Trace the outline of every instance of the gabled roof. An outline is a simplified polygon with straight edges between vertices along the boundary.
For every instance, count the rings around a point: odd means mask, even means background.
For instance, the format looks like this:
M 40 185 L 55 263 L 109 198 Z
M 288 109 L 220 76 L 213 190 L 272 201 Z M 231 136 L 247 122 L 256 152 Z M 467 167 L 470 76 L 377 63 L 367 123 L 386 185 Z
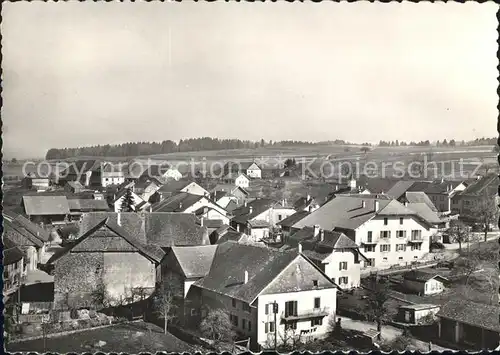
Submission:
M 310 212 L 301 210 L 297 212 L 278 222 L 277 225 L 279 225 L 283 227 L 291 227 L 298 222 L 310 214 Z
M 496 195 L 499 183 L 498 176 L 497 174 L 490 174 L 481 178 L 473 182 L 463 191 L 462 190 L 461 196 L 481 196 L 486 193 L 488 195 Z
M 68 203 L 70 211 L 105 211 L 109 210 L 109 206 L 105 200 L 82 199 L 69 199 Z
M 152 212 L 182 212 L 196 203 L 200 200 L 206 198 L 203 196 L 190 194 L 185 192 L 181 192 L 177 194 L 157 203 L 152 206 Z
M 179 192 L 186 187 L 192 183 L 194 183 L 192 181 L 184 180 L 177 180 L 179 181 L 173 180 L 171 180 L 167 182 L 167 183 L 160 187 L 159 192 L 166 193 L 174 193 Z
M 22 197 L 23 199 L 24 208 L 27 215 L 64 215 L 69 214 L 69 210 L 68 201 L 65 196 L 48 196 L 44 195 L 40 196 L 26 195 Z
M 238 242 L 242 242 L 244 238 L 245 235 L 243 233 L 235 231 L 236 230 L 228 230 L 218 239 L 216 244 L 221 244 L 228 241 Z
M 256 199 L 252 201 L 247 203 L 247 206 L 242 206 L 232 211 L 232 212 L 235 217 L 231 220 L 241 223 L 246 223 L 269 209 L 274 206 L 279 205 L 279 204 L 276 200 L 261 198 L 263 199 Z M 252 211 L 250 214 L 250 210 Z
M 495 332 L 500 332 L 500 325 L 498 315 L 500 312 L 500 308 L 496 305 L 491 305 L 473 302 L 465 299 L 454 299 L 441 306 L 441 308 L 436 315 L 445 318 L 453 320 Z
M 293 205 L 293 208 L 298 211 L 301 210 L 303 210 L 309 206 L 313 204 L 319 204 L 315 199 L 309 196 L 305 196 L 307 197 L 302 197 L 295 201 Z
M 408 191 L 410 192 L 406 192 L 405 197 L 409 204 L 410 203 L 424 203 L 432 210 L 437 212 L 437 209 L 431 200 L 425 192 L 412 192 Z
M 83 174 L 89 171 L 100 171 L 101 167 L 101 163 L 99 161 L 95 160 L 78 160 L 73 162 L 72 162 L 67 169 L 63 170 L 61 173 L 62 176 L 67 175 L 76 175 Z
M 43 242 L 48 242 L 50 238 L 50 235 L 48 231 L 36 224 L 32 222 L 25 217 L 21 215 L 18 215 L 13 221 L 14 224 L 21 227 L 31 234 L 34 237 Z
M 431 224 L 439 224 L 444 222 L 440 217 L 437 212 L 433 210 L 425 203 L 408 203 L 407 208 L 408 208 L 413 211 L 422 219 L 426 221 Z
M 403 278 L 407 280 L 414 281 L 425 282 L 435 278 L 439 279 L 441 281 L 447 281 L 447 278 L 446 278 L 435 273 L 432 273 L 420 270 L 413 270 L 404 274 Z
M 87 251 L 82 242 L 95 234 L 99 235 L 98 243 L 92 243 L 89 252 L 107 251 L 111 241 L 111 245 L 115 246 L 115 237 L 120 237 L 136 249 L 143 255 L 147 257 L 156 263 L 160 262 L 164 255 L 164 252 L 158 247 L 147 245 L 131 235 L 123 228 L 108 218 L 105 218 L 84 233 L 75 243 L 71 244 L 68 248 L 64 248 L 61 252 L 55 254 L 49 259 L 48 263 L 52 263 L 56 261 L 61 257 L 74 249 L 78 249 L 78 252 L 83 252 Z
M 210 290 L 216 293 L 222 294 L 245 302 L 252 303 L 259 294 L 294 260 L 299 256 L 296 251 L 283 252 L 270 248 L 246 244 L 241 244 L 229 241 L 218 245 L 212 265 L 208 275 L 193 284 L 198 287 Z M 248 282 L 244 283 L 244 274 L 246 270 L 248 273 Z
M 396 199 L 398 199 L 404 195 L 411 187 L 415 182 L 416 181 L 402 180 L 400 181 L 399 181 L 389 189 L 386 193 L 388 195 Z
M 142 172 L 141 177 L 160 177 L 170 168 L 170 164 L 161 164 L 163 165 L 153 164 L 155 165 L 150 165 Z
M 9 265 L 13 264 L 22 260 L 24 255 L 21 249 L 9 242 L 8 238 L 5 238 L 3 242 L 4 243 L 3 258 L 3 265 Z
M 68 181 L 66 184 L 76 190 L 81 190 L 85 188 L 79 181 Z
M 230 184 L 218 184 L 210 191 L 213 192 L 219 192 L 234 193 L 235 190 L 239 190 L 246 195 L 248 195 L 248 191 L 241 187 Z
M 334 249 L 357 249 L 358 245 L 343 233 L 332 231 L 323 231 L 323 240 L 321 240 L 320 235 L 314 236 L 314 227 L 305 227 L 288 237 L 287 245 L 295 247 L 300 243 L 306 248 L 311 250 L 317 247 L 325 248 L 331 251 Z
M 156 212 L 148 213 L 120 212 L 120 223 L 123 229 L 145 244 L 149 244 L 156 245 L 163 248 L 174 246 L 187 246 L 202 245 L 207 234 L 207 229 L 198 225 L 197 219 L 193 214 L 187 213 L 164 213 Z M 118 217 L 118 213 L 112 212 L 96 212 L 92 213 L 83 213 L 81 223 L 81 229 L 83 233 L 94 225 L 107 218 L 112 222 L 117 223 Z
M 363 187 L 367 189 L 374 194 L 386 193 L 400 180 L 393 178 L 370 178 L 365 175 L 361 175 L 357 182 L 357 187 Z
M 217 247 L 216 245 L 209 245 L 205 246 L 181 247 L 172 247 L 172 252 L 175 256 L 186 278 L 197 278 L 206 276 L 210 270 L 215 254 Z
M 23 227 L 13 221 L 10 221 L 4 218 L 3 223 L 4 223 L 3 227 L 4 231 L 14 231 L 23 237 L 24 237 L 27 242 L 28 243 L 23 245 L 32 245 L 36 247 L 41 248 L 44 244 L 42 240 L 33 235 L 33 234 Z

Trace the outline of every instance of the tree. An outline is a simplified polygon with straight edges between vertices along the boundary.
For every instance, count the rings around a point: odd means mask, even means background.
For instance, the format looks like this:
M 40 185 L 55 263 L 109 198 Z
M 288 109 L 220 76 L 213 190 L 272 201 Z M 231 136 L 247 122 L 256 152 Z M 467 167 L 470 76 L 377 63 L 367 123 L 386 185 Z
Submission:
M 366 146 L 364 146 L 360 148 L 360 151 L 364 153 L 365 154 L 370 151 L 370 148 Z
M 291 168 L 295 166 L 296 164 L 296 163 L 295 159 L 289 158 L 285 160 L 284 165 L 285 168 Z
M 133 212 L 134 210 L 134 202 L 131 189 L 129 187 L 126 191 L 120 206 L 120 211 L 123 212 Z
M 169 321 L 175 318 L 176 314 L 175 309 L 176 311 L 177 305 L 175 300 L 175 296 L 173 291 L 167 290 L 163 287 L 163 292 L 159 292 L 155 295 L 154 299 L 155 307 L 155 312 L 159 317 L 164 319 L 164 333 L 167 334 L 167 332 Z
M 91 300 L 92 304 L 95 308 L 99 310 L 100 309 L 107 308 L 110 304 L 110 298 L 105 285 L 101 280 L 100 282 L 98 282 L 97 286 L 91 293 Z
M 381 334 L 382 324 L 390 320 L 388 307 L 387 302 L 390 298 L 390 291 L 388 281 L 384 280 L 378 280 L 373 283 L 370 292 L 368 296 L 368 301 L 366 305 L 365 311 L 368 318 L 369 319 L 377 323 L 377 330 L 379 333 L 378 338 L 380 339 Z
M 484 233 L 484 240 L 486 243 L 489 228 L 491 224 L 495 222 L 498 218 L 498 209 L 495 202 L 495 198 L 487 195 L 486 191 L 484 195 L 471 209 L 472 214 L 476 220 L 480 223 Z
M 17 164 L 17 159 L 16 158 L 12 158 L 11 162 L 15 164 L 16 162 Z
M 467 253 L 467 255 L 458 259 L 454 262 L 453 269 L 451 275 L 459 277 L 464 277 L 464 284 L 467 288 L 469 285 L 469 281 L 472 274 L 476 272 L 479 268 L 481 264 L 481 260 L 479 258 L 476 253 Z
M 206 317 L 202 321 L 200 325 L 200 330 L 203 335 L 207 338 L 217 343 L 223 341 L 232 341 L 234 338 L 234 333 L 232 324 L 228 315 L 221 309 L 214 309 L 209 311 Z
M 462 250 L 462 243 L 469 242 L 470 240 L 470 228 L 463 222 L 459 220 L 453 220 L 450 222 L 450 226 L 448 230 L 448 233 L 452 241 L 458 243 L 459 245 L 459 252 L 463 251 Z

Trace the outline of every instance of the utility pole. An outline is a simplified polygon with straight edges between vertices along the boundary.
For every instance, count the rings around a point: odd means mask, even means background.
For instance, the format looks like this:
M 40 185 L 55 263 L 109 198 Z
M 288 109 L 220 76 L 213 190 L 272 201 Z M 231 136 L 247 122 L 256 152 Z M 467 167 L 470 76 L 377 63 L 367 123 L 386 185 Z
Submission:
M 276 351 L 277 347 L 277 303 L 275 300 L 273 303 L 274 322 L 274 348 Z

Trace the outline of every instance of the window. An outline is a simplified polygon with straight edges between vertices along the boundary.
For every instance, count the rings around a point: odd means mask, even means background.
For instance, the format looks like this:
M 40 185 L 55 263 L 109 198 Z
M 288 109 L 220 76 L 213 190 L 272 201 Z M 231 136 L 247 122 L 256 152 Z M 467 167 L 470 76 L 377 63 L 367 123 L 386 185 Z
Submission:
M 242 319 L 242 329 L 246 329 L 246 321 L 247 323 L 246 319 Z
M 238 316 L 231 314 L 230 317 L 231 323 L 232 323 L 234 327 L 235 326 L 237 327 L 239 323 L 239 321 Z
M 396 235 L 398 238 L 402 238 L 406 237 L 406 231 L 402 230 L 398 230 L 396 233 Z
M 322 318 L 317 318 L 312 320 L 311 321 L 311 327 L 317 326 L 321 326 L 322 324 Z
M 252 321 L 248 320 L 248 331 L 251 331 L 251 322 Z
M 282 219 L 282 215 L 278 215 L 278 220 L 281 221 Z
M 236 308 L 236 300 L 234 299 L 232 299 L 232 304 L 233 308 Z
M 412 230 L 411 235 L 412 240 L 417 240 L 421 238 L 422 231 L 420 230 Z
M 388 259 L 389 258 L 385 257 L 384 256 L 383 261 L 387 261 Z
M 192 308 L 190 311 L 191 316 L 195 316 L 197 314 L 196 309 Z
M 265 307 L 265 314 L 268 315 L 269 313 L 269 304 L 266 304 Z
M 373 245 L 365 245 L 364 248 L 364 252 L 374 252 L 375 250 L 375 246 Z
M 321 306 L 320 298 L 318 297 L 314 299 L 314 307 L 315 309 L 319 309 Z
M 344 284 L 344 285 L 348 284 L 348 277 L 340 277 L 339 280 L 339 284 Z
M 400 218 L 400 225 L 403 225 L 404 219 L 405 218 Z
M 347 262 L 340 262 L 339 265 L 339 270 L 347 270 Z
M 417 250 L 417 251 L 421 250 L 421 244 L 416 244 L 411 246 L 411 250 L 413 251 Z
M 285 325 L 285 329 L 287 330 L 291 329 L 296 330 L 297 328 L 297 322 L 295 321 L 290 321 L 292 322 L 287 322 Z
M 401 257 L 398 257 L 398 260 L 403 260 L 403 257 L 399 256 Z
M 388 218 L 384 218 L 384 225 L 388 225 Z
M 406 244 L 397 244 L 396 247 L 396 251 L 405 251 L 406 249 Z
M 390 238 L 390 231 L 381 231 L 380 233 L 380 237 L 383 238 Z
M 383 252 L 390 252 L 390 245 L 388 244 L 383 244 L 381 245 L 380 246 L 380 251 Z
M 313 286 L 316 287 L 318 286 L 318 280 L 313 280 Z
M 248 313 L 252 312 L 251 311 L 250 305 L 249 305 L 245 303 L 243 303 L 242 306 L 243 310 Z
M 296 316 L 297 316 L 297 301 L 289 301 L 285 303 L 285 317 L 287 317 L 291 315 Z
M 368 258 L 368 261 L 365 262 L 365 265 L 368 266 L 375 266 L 375 259 L 373 258 Z
M 368 231 L 367 240 L 367 242 L 372 242 L 372 231 Z
M 273 322 L 266 322 L 265 325 L 265 333 L 273 333 L 275 330 L 275 323 Z

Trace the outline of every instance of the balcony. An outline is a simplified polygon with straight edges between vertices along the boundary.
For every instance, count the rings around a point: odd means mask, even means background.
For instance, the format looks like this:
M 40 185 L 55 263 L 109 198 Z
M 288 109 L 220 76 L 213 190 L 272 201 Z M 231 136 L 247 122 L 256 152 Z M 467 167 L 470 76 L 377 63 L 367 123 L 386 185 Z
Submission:
M 282 312 L 281 317 L 283 320 L 288 321 L 307 319 L 327 316 L 331 313 L 329 313 L 329 309 L 328 307 L 324 307 L 322 308 L 318 308 L 299 311 L 293 314 L 285 314 L 285 312 Z
M 374 245 L 378 243 L 378 240 L 375 238 L 366 238 L 361 241 L 361 244 L 370 245 Z
M 408 242 L 411 243 L 423 243 L 424 240 L 422 236 L 420 235 L 418 236 L 412 236 L 408 238 Z

